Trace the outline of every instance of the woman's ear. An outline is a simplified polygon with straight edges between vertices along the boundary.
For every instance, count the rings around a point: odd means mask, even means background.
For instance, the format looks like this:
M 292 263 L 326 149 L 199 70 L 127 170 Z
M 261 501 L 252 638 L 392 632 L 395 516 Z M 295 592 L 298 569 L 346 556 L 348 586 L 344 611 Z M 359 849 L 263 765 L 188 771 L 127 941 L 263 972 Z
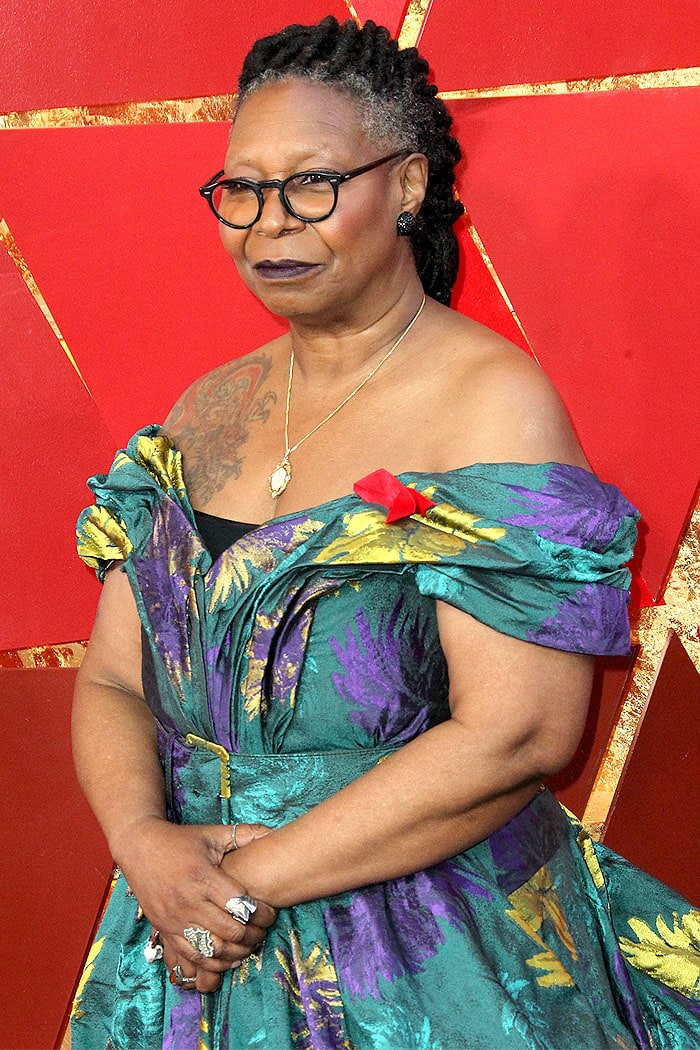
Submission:
M 401 208 L 417 215 L 421 207 L 427 191 L 428 177 L 428 162 L 426 157 L 419 153 L 414 153 L 403 162 L 400 176 L 401 180 L 402 195 Z

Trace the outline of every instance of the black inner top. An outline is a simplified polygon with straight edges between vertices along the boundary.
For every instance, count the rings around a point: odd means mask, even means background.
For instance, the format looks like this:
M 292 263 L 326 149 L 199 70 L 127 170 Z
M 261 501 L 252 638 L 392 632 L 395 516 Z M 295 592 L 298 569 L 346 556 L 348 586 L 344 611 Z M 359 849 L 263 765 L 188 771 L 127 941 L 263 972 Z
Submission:
M 212 557 L 213 561 L 217 560 L 225 550 L 238 540 L 248 533 L 259 527 L 255 524 L 237 521 L 212 515 L 202 511 L 195 510 L 194 514 L 197 527 L 204 543 Z

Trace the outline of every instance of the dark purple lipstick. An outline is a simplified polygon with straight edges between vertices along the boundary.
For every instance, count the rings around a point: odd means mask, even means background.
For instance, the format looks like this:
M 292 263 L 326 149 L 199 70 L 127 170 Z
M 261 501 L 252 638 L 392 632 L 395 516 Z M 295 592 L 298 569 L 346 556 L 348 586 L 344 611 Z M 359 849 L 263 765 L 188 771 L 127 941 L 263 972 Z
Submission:
M 264 260 L 256 264 L 254 268 L 258 274 L 267 279 L 274 280 L 287 280 L 301 277 L 317 268 L 317 264 L 313 264 L 291 259 L 283 259 L 281 260 Z

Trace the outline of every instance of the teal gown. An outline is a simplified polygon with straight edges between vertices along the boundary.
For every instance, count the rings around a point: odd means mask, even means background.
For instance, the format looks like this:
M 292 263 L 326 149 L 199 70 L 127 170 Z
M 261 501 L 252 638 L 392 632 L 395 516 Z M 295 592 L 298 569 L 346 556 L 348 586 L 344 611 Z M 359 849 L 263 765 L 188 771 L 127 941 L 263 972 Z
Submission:
M 637 513 L 618 491 L 580 468 L 557 464 L 479 464 L 441 474 L 370 475 L 348 496 L 265 523 L 230 546 L 215 563 L 200 539 L 183 479 L 181 455 L 155 426 L 135 434 L 108 474 L 90 480 L 97 501 L 78 520 L 79 552 L 101 577 L 113 561 L 123 561 L 144 627 L 144 691 L 155 718 L 170 819 L 183 823 L 260 822 L 274 827 L 288 822 L 370 769 L 387 754 L 449 717 L 447 668 L 437 632 L 436 599 L 452 604 L 500 632 L 532 643 L 575 652 L 616 654 L 628 651 L 628 562 L 636 531 Z M 684 899 L 588 837 L 581 825 L 543 788 L 529 805 L 483 843 L 409 876 L 283 909 L 260 951 L 225 977 L 220 991 L 204 995 L 172 986 L 163 962 L 147 963 L 143 952 L 151 927 L 119 873 L 79 986 L 72 1014 L 72 1050 L 244 1050 L 572 1050 L 700 1047 L 700 916 Z

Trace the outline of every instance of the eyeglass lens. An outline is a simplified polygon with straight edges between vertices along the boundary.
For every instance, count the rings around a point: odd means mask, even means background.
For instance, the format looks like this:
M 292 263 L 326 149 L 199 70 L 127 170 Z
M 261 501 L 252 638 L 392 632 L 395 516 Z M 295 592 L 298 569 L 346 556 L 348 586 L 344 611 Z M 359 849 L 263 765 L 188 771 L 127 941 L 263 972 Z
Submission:
M 287 181 L 284 190 L 284 196 L 289 207 L 299 218 L 309 220 L 318 220 L 330 215 L 335 203 L 335 191 L 332 182 L 320 173 L 306 173 L 294 177 Z M 259 214 L 259 199 L 254 189 L 245 183 L 229 182 L 216 187 L 212 195 L 212 202 L 217 213 L 223 220 L 235 226 L 244 227 L 255 222 Z

